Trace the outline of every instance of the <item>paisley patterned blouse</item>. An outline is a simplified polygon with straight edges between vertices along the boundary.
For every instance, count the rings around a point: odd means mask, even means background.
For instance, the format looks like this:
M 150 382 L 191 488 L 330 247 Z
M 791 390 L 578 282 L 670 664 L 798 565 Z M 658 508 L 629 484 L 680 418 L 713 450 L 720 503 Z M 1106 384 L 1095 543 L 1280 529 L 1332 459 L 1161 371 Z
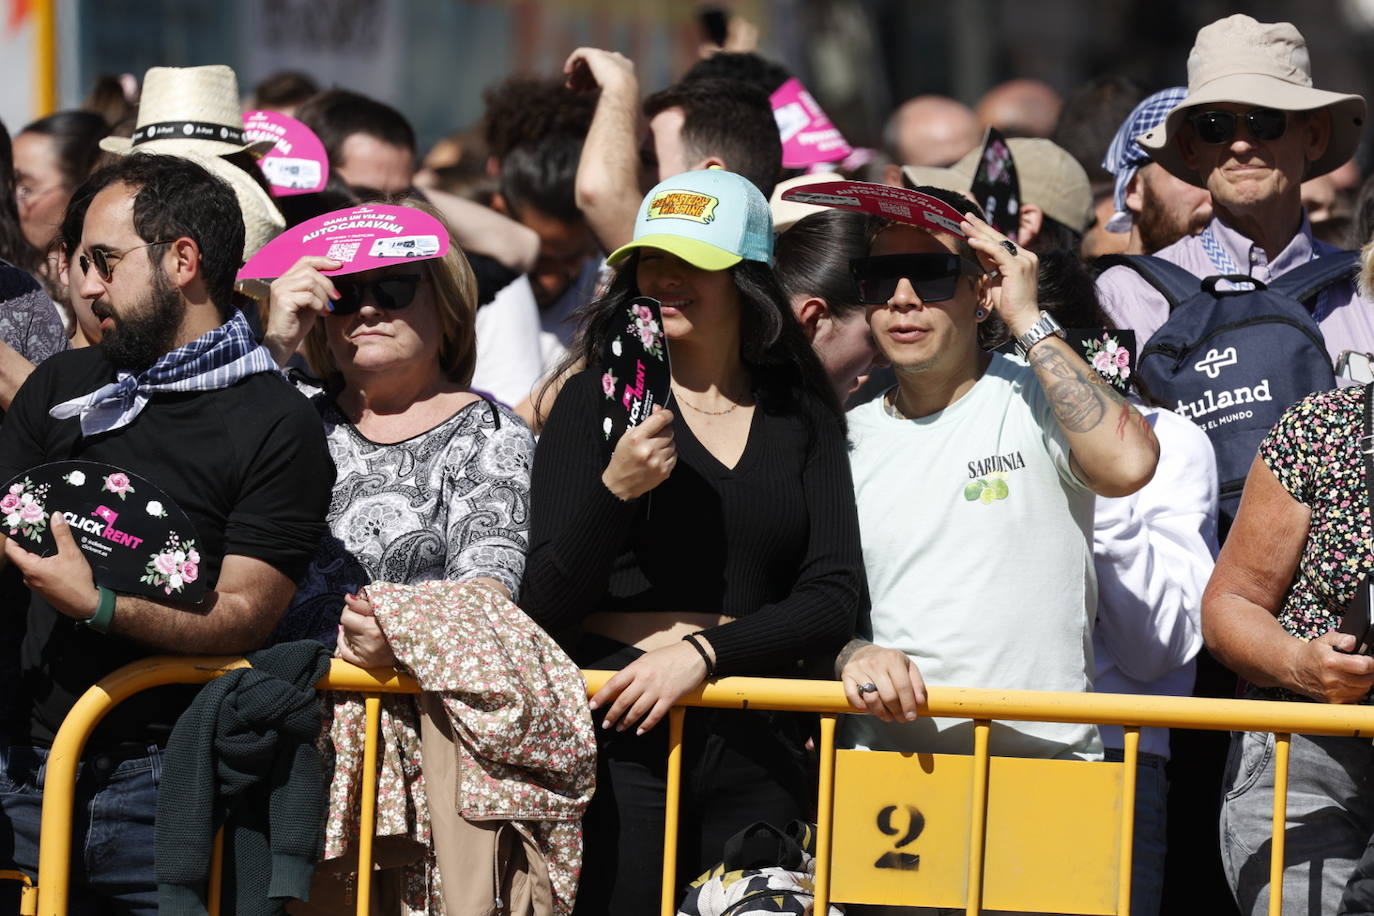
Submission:
M 534 440 L 524 421 L 508 409 L 484 400 L 474 401 L 431 430 L 400 443 L 380 444 L 364 438 L 323 392 L 297 381 L 320 410 L 336 475 L 327 520 L 331 533 L 321 544 L 273 640 L 313 638 L 333 647 L 344 596 L 373 581 L 407 584 L 444 579 L 458 581 L 487 576 L 505 585 L 517 600 L 528 546 L 529 486 Z
M 1357 586 L 1371 569 L 1371 529 L 1363 458 L 1358 445 L 1363 432 L 1363 386 L 1355 386 L 1309 395 L 1287 411 L 1260 445 L 1259 455 L 1289 493 L 1312 511 L 1309 532 L 1296 574 L 1277 618 L 1287 632 L 1306 641 L 1336 629 Z

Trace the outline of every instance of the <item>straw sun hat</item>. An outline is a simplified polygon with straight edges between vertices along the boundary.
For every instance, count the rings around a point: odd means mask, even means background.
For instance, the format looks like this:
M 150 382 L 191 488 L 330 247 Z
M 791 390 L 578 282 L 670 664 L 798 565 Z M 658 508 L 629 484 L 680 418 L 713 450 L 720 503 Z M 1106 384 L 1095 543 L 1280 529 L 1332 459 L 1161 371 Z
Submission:
M 285 219 L 265 189 L 240 167 L 220 157 L 243 152 L 257 156 L 271 149 L 274 141 L 245 142 L 236 75 L 229 66 L 214 65 L 184 68 L 153 67 L 145 75 L 136 129 L 132 138 L 106 137 L 99 142 L 103 150 L 120 155 L 139 153 L 179 156 L 196 162 L 231 186 L 240 205 L 245 230 L 244 261 L 285 228 Z
M 194 161 L 212 174 L 229 184 L 238 200 L 245 231 L 242 261 L 245 262 L 268 242 L 286 229 L 285 219 L 270 196 L 240 167 L 222 158 L 193 151 L 187 150 L 177 153 L 165 153 Z
M 1136 139 L 1169 172 L 1198 186 L 1204 179 L 1185 163 L 1176 139 L 1188 109 L 1216 103 L 1233 103 L 1293 112 L 1330 109 L 1332 123 L 1331 138 L 1325 153 L 1311 164 L 1305 178 L 1311 178 L 1330 172 L 1350 159 L 1358 144 L 1366 112 L 1366 101 L 1360 96 L 1313 89 L 1309 54 L 1303 35 L 1290 23 L 1261 23 L 1246 15 L 1236 14 L 1202 27 L 1188 58 L 1188 95 L 1163 123 Z
M 135 129 L 132 138 L 108 137 L 100 141 L 101 150 L 117 153 L 141 152 L 176 153 L 188 150 L 213 155 L 227 155 L 246 151 L 258 156 L 272 149 L 273 141 L 245 142 L 237 81 L 234 71 L 224 64 L 181 68 L 153 67 L 145 73 Z

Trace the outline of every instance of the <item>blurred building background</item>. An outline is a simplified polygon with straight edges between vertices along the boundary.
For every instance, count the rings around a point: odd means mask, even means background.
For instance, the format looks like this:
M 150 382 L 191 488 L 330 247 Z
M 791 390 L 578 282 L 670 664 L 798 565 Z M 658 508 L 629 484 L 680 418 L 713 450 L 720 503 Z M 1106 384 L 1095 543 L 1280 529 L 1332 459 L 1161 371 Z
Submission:
M 244 93 L 269 73 L 288 68 L 308 71 L 322 83 L 349 87 L 393 103 L 415 121 L 423 146 L 480 116 L 482 89 L 510 72 L 556 73 L 570 50 L 583 44 L 619 49 L 635 60 L 646 92 L 668 84 L 694 60 L 702 37 L 697 4 L 687 0 L 239 0 L 0 0 L 0 116 L 13 131 L 49 105 L 77 106 L 99 73 L 142 73 L 148 66 L 227 63 L 237 68 Z M 760 51 L 785 63 L 811 90 L 849 139 L 860 145 L 878 144 L 883 121 L 895 103 L 922 92 L 944 93 L 971 103 L 989 86 L 1012 76 L 1036 77 L 1065 94 L 1095 75 L 1122 74 L 1151 89 L 1186 81 L 1186 54 L 1198 26 L 1234 11 L 1295 23 L 1310 42 L 1319 86 L 1370 94 L 1374 0 L 1080 0 L 737 0 L 713 3 L 750 20 L 760 28 Z M 42 25 L 51 9 L 55 63 L 49 68 L 43 50 Z M 44 94 L 42 72 L 52 72 L 52 91 Z

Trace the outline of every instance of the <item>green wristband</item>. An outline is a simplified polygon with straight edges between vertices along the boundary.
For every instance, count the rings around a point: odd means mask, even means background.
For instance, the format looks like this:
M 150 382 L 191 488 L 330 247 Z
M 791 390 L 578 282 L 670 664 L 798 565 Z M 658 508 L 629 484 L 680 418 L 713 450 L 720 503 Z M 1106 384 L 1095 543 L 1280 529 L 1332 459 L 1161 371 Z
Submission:
M 89 628 L 101 633 L 108 633 L 115 612 L 116 594 L 108 588 L 98 586 L 99 602 L 96 612 L 93 616 L 82 621 Z

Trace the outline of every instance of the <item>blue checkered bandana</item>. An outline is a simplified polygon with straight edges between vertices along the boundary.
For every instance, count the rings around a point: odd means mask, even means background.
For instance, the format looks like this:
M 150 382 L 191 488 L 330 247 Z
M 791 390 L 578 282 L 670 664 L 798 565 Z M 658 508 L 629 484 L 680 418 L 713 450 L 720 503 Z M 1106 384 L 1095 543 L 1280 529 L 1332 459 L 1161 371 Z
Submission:
M 127 425 L 140 413 L 155 392 L 206 391 L 229 387 L 244 377 L 261 372 L 279 371 L 268 350 L 255 342 L 249 324 L 241 311 L 236 310 L 229 321 L 185 345 L 163 355 L 149 368 L 137 374 L 119 370 L 115 381 L 88 394 L 61 403 L 48 410 L 54 419 L 66 419 L 80 415 L 81 434 L 88 437 Z
M 1115 176 L 1114 213 L 1105 228 L 1113 232 L 1130 232 L 1134 218 L 1126 206 L 1125 199 L 1129 183 L 1140 167 L 1148 163 L 1150 159 L 1145 149 L 1136 142 L 1136 138 L 1163 123 L 1170 112 L 1184 100 L 1187 94 L 1187 87 L 1172 87 L 1149 96 L 1136 106 L 1117 131 L 1102 162 L 1102 167 Z

